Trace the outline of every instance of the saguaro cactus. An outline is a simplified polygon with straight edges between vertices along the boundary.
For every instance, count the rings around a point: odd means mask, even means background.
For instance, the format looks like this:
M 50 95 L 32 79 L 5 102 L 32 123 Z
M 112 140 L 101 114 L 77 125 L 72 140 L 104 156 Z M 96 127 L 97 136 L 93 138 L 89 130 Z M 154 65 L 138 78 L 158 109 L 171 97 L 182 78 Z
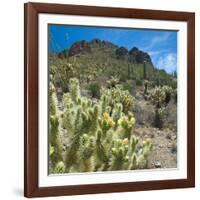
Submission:
M 147 78 L 146 71 L 146 61 L 144 61 L 143 64 L 143 79 L 146 79 Z

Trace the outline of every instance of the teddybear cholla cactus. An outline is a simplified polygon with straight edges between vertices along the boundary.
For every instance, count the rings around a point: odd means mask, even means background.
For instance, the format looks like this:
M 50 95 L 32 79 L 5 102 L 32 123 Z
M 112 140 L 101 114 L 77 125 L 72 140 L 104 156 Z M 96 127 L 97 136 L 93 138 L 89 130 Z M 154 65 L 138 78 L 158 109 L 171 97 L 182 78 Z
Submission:
M 112 110 L 114 108 L 115 104 L 119 103 L 122 104 L 123 109 L 122 110 L 126 115 L 128 112 L 133 110 L 134 103 L 134 99 L 130 94 L 128 90 L 123 90 L 122 86 L 120 85 L 115 85 L 117 86 L 110 89 L 106 89 L 104 88 L 101 90 L 102 96 L 106 96 L 107 100 L 107 104 L 111 107 Z
M 166 86 L 166 85 L 161 88 L 164 90 L 165 94 L 165 103 L 166 105 L 170 102 L 173 91 L 172 87 L 168 86 Z
M 155 114 L 154 125 L 158 128 L 162 128 L 163 126 L 163 116 L 165 108 L 171 99 L 172 94 L 173 90 L 171 87 L 167 86 L 160 87 L 159 85 L 159 87 L 155 87 L 155 88 L 151 90 L 150 95 L 150 97 L 152 101 L 155 106 Z
M 163 87 L 157 86 L 159 87 L 156 87 L 150 91 L 150 97 L 152 101 L 156 108 L 161 108 L 162 105 L 165 100 L 166 97 L 165 92 L 162 88 Z
M 50 126 L 49 137 L 50 141 L 49 152 L 51 164 L 50 165 L 50 171 L 57 171 L 57 164 L 60 162 L 62 162 L 61 147 L 59 139 L 59 120 L 57 106 L 57 99 L 55 91 L 55 87 L 53 85 L 51 81 L 50 83 L 50 93 L 49 97 L 50 105 L 50 113 L 49 118 Z
M 133 130 L 135 122 L 135 118 L 130 111 L 126 115 L 123 111 L 123 107 L 122 102 L 118 101 L 111 108 L 110 103 L 110 96 L 103 94 L 98 102 L 94 103 L 89 99 L 80 95 L 79 83 L 77 79 L 70 79 L 69 92 L 63 96 L 63 107 L 64 107 L 61 126 L 67 131 L 68 148 L 66 149 L 66 153 L 64 157 L 65 166 L 61 163 L 57 164 L 54 173 L 60 172 L 61 174 L 64 169 L 66 173 L 71 172 L 86 172 L 97 171 L 120 170 L 129 170 L 146 167 L 147 163 L 147 158 L 152 148 L 152 144 L 148 140 L 141 143 L 133 134 Z
M 116 76 L 111 76 L 110 80 L 107 81 L 108 86 L 109 88 L 116 87 L 117 84 L 119 84 L 119 78 Z

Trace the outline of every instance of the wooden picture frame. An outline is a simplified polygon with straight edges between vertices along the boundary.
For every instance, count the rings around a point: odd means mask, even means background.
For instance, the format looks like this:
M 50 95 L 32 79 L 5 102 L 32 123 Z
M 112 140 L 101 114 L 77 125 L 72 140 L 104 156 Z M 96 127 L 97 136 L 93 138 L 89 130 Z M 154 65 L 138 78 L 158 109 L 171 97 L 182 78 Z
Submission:
M 54 4 L 34 3 L 25 3 L 24 32 L 24 47 L 25 51 L 24 60 L 24 195 L 27 197 L 42 197 L 47 196 L 70 195 L 91 194 L 98 193 L 121 192 L 149 190 L 194 187 L 195 183 L 195 14 L 187 12 L 162 11 L 156 10 L 131 9 L 127 8 L 115 8 L 87 6 Z M 75 185 L 39 187 L 39 166 L 39 142 L 38 129 L 39 121 L 38 117 L 39 113 L 39 104 L 38 100 L 39 80 L 38 75 L 39 69 L 38 58 L 39 44 L 38 29 L 39 13 L 51 14 L 72 15 L 87 16 L 106 17 L 133 19 L 164 20 L 183 22 L 187 22 L 187 89 L 187 109 L 187 131 L 187 178 L 182 179 L 162 180 L 136 181 L 127 182 L 113 183 Z

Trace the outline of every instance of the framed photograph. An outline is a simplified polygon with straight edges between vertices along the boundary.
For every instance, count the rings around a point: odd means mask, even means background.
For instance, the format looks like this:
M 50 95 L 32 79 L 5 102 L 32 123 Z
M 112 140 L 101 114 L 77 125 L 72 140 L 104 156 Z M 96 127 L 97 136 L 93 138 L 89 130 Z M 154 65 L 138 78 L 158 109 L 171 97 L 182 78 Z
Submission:
M 25 136 L 24 146 L 25 160 L 24 188 L 26 197 L 35 197 L 133 191 L 190 187 L 194 187 L 195 181 L 195 17 L 195 13 L 136 9 L 53 4 L 33 3 L 25 3 L 25 60 L 24 76 L 25 126 L 24 130 Z

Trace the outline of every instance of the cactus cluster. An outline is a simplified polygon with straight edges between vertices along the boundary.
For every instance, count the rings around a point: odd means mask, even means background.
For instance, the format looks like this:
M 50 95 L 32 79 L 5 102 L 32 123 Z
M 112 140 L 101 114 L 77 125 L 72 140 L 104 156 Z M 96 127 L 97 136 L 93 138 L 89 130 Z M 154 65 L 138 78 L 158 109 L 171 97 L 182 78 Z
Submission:
M 105 96 L 106 94 L 107 102 L 112 109 L 114 108 L 115 104 L 120 103 L 121 103 L 123 108 L 122 111 L 126 114 L 130 111 L 132 111 L 134 104 L 134 97 L 131 95 L 130 94 L 128 90 L 123 90 L 123 87 L 121 85 L 117 85 L 116 87 L 108 89 L 103 88 L 101 91 L 102 96 Z
M 119 78 L 116 76 L 111 76 L 111 77 L 107 82 L 109 88 L 116 87 L 117 85 L 118 83 L 119 85 Z
M 157 86 L 155 88 L 150 91 L 150 97 L 152 101 L 156 108 L 161 108 L 163 103 L 164 102 L 166 97 L 165 92 L 162 88 L 163 87 Z
M 132 112 L 124 110 L 125 101 L 131 101 L 131 105 L 133 103 L 133 99 L 130 100 L 127 92 L 121 91 L 119 93 L 120 88 L 116 88 L 112 91 L 113 88 L 104 90 L 106 92 L 102 94 L 100 100 L 93 102 L 88 98 L 81 96 L 80 93 L 79 81 L 76 79 L 70 79 L 69 83 L 69 92 L 63 95 L 63 108 L 64 108 L 59 120 L 57 120 L 58 115 L 54 113 L 54 106 L 50 107 L 50 108 L 56 117 L 56 123 L 54 120 L 54 129 L 50 128 L 50 135 L 54 135 L 58 136 L 58 127 L 65 129 L 67 133 L 67 148 L 65 154 L 62 154 L 62 158 L 60 158 L 61 154 L 59 151 L 59 159 L 50 155 L 51 162 L 56 164 L 52 165 L 54 170 L 52 173 L 90 172 L 101 171 L 129 170 L 145 168 L 147 164 L 147 158 L 151 151 L 152 145 L 148 139 L 142 142 L 133 134 L 134 131 L 135 119 Z M 51 141 L 50 154 L 54 154 L 58 151 L 54 149 L 58 148 L 55 144 L 59 140 Z M 56 96 L 51 94 L 51 98 Z M 111 104 L 111 99 L 114 101 Z
M 166 85 L 162 86 L 158 86 L 151 90 L 150 93 L 150 97 L 152 101 L 156 106 L 157 108 L 161 108 L 164 104 L 166 106 L 169 102 L 171 99 L 172 94 L 173 96 L 173 89 L 170 87 Z
M 172 87 L 165 85 L 161 88 L 164 90 L 165 94 L 165 103 L 166 105 L 170 102 L 173 91 Z
M 54 86 L 51 81 L 50 84 L 49 93 L 49 105 L 50 109 L 49 116 L 49 153 L 51 165 L 50 172 L 53 171 L 55 171 L 56 165 L 60 162 L 62 162 L 62 158 L 61 147 L 59 139 L 59 116 L 57 108 L 57 99 Z
M 54 64 L 59 66 L 50 65 L 50 73 L 53 78 L 51 80 L 53 84 L 57 87 L 63 88 L 61 89 L 65 92 L 69 91 L 68 90 L 68 83 L 69 79 L 75 77 L 79 77 L 80 75 L 80 66 L 76 63 L 74 62 L 66 63 L 62 61 L 58 62 L 60 63 L 56 63 Z M 59 71 L 59 73 L 56 72 Z
M 173 89 L 170 87 L 165 85 L 165 86 L 162 87 L 158 86 L 151 90 L 150 93 L 150 97 L 152 101 L 155 106 L 155 114 L 154 125 L 158 128 L 162 128 L 163 126 L 163 116 L 165 108 L 171 99 L 172 93 L 173 93 Z

